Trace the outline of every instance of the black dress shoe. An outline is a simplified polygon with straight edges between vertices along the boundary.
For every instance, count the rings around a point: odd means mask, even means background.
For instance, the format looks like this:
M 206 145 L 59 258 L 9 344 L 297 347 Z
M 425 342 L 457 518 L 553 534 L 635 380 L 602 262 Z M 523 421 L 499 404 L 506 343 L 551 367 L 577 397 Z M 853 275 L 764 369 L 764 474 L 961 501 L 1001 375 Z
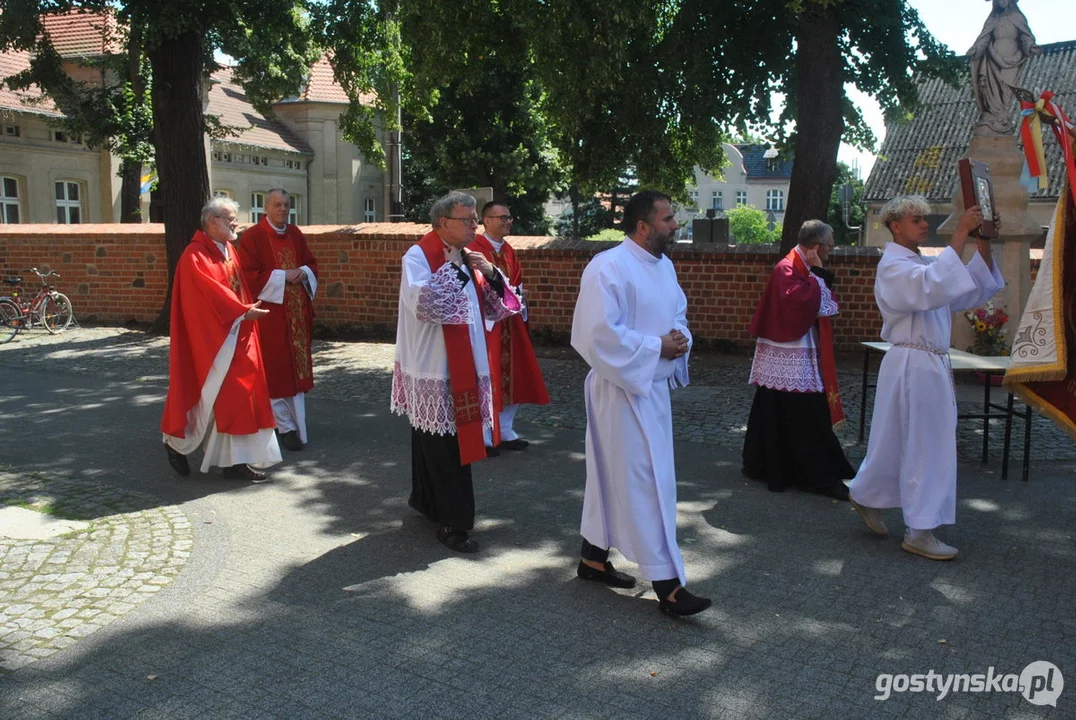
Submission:
M 186 456 L 173 449 L 170 445 L 165 444 L 168 461 L 171 467 L 181 476 L 185 477 L 190 475 L 190 470 L 189 463 Z
M 834 484 L 814 491 L 821 495 L 844 501 L 849 501 L 849 488 L 842 482 L 839 481 Z
M 443 527 L 437 531 L 437 537 L 440 542 L 453 551 L 468 554 L 477 552 L 479 548 L 477 542 L 469 538 L 468 531 L 456 530 L 449 527 Z
M 596 581 L 604 583 L 613 587 L 624 588 L 633 588 L 636 582 L 635 578 L 631 576 L 616 570 L 610 562 L 605 562 L 605 570 L 599 570 L 592 567 L 580 560 L 577 570 L 577 576 L 582 579 Z
M 500 451 L 498 447 L 490 446 L 485 446 L 487 457 L 496 457 L 500 455 Z
M 504 449 L 516 451 L 523 451 L 528 447 L 529 442 L 520 438 L 518 438 L 511 440 L 505 440 L 500 443 L 499 447 Z
M 281 445 L 287 450 L 292 451 L 298 451 L 303 450 L 304 446 L 296 430 L 283 433 L 278 433 L 278 437 Z
M 239 464 L 224 468 L 222 474 L 225 479 L 234 480 L 244 480 L 255 484 L 268 482 L 269 478 L 266 474 L 255 470 L 248 465 L 244 464 Z
M 705 610 L 712 605 L 711 599 L 693 595 L 681 585 L 674 601 L 667 598 L 659 598 L 659 609 L 666 614 L 679 617 L 693 615 Z

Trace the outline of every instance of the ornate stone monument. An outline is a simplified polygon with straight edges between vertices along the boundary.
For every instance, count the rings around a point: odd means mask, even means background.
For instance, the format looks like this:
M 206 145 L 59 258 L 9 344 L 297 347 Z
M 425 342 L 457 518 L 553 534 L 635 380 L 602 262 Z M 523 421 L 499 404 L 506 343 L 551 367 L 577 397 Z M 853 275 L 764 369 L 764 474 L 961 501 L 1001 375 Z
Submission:
M 998 299 L 1011 319 L 1009 325 L 1016 327 L 1031 288 L 1029 254 L 1031 242 L 1041 235 L 1041 227 L 1027 212 L 1029 201 L 1028 191 L 1020 182 L 1024 159 L 1018 147 L 1014 117 L 1015 89 L 1020 69 L 1029 56 L 1041 52 L 1016 0 L 987 0 L 992 2 L 992 9 L 977 40 L 967 54 L 970 61 L 972 89 L 979 111 L 971 143 L 965 156 L 990 165 L 997 212 L 1001 222 L 1000 238 L 992 244 L 993 256 L 1007 282 Z M 953 195 L 953 212 L 938 229 L 939 235 L 951 236 L 965 207 L 958 182 Z M 969 324 L 954 316 L 952 345 L 962 349 L 972 344 L 973 336 Z M 975 246 L 969 246 L 969 255 Z

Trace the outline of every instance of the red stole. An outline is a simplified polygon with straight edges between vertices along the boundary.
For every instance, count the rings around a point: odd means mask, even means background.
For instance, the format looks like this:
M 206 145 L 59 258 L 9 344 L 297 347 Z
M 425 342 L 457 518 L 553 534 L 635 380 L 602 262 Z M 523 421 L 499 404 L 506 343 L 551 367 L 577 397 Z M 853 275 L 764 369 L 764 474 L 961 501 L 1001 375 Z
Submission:
M 837 379 L 831 317 L 817 317 L 821 304 L 821 290 L 817 283 L 810 281 L 810 270 L 794 247 L 776 266 L 752 319 L 750 331 L 753 336 L 766 338 L 775 342 L 789 342 L 801 338 L 817 323 L 819 339 L 819 361 L 821 378 L 826 396 L 832 426 L 837 429 L 845 420 Z
M 454 409 L 461 465 L 466 465 L 487 457 L 483 437 L 483 428 L 477 377 L 468 326 L 462 325 L 442 324 L 448 361 L 449 377 Z M 445 244 L 436 232 L 431 231 L 419 241 L 418 245 L 422 250 L 432 272 L 436 272 L 445 262 Z M 485 279 L 481 272 L 471 273 L 480 303 L 484 293 Z
M 494 406 L 499 412 L 505 405 L 520 404 L 546 405 L 550 400 L 530 338 L 526 323 L 520 315 L 514 315 L 495 324 L 493 329 L 486 333 L 488 355 L 494 390 Z M 518 286 L 522 281 L 522 272 L 514 250 L 508 243 L 502 244 L 501 251 L 496 252 L 486 236 L 478 236 L 467 249 L 480 252 L 493 264 L 503 272 L 512 286 Z

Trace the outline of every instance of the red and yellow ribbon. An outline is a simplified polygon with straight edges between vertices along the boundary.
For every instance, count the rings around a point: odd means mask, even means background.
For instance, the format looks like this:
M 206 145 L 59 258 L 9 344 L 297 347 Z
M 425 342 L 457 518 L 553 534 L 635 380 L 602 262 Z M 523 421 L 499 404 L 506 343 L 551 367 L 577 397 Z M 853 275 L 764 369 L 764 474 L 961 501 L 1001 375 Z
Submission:
M 1021 114 L 1023 118 L 1021 126 L 1021 136 L 1030 176 L 1038 179 L 1039 189 L 1048 188 L 1048 177 L 1042 133 L 1042 120 L 1048 117 L 1050 126 L 1061 145 L 1068 176 L 1068 184 L 1074 200 L 1076 202 L 1076 152 L 1073 145 L 1076 134 L 1072 123 L 1057 103 L 1053 102 L 1054 92 L 1044 91 L 1037 102 L 1021 101 Z

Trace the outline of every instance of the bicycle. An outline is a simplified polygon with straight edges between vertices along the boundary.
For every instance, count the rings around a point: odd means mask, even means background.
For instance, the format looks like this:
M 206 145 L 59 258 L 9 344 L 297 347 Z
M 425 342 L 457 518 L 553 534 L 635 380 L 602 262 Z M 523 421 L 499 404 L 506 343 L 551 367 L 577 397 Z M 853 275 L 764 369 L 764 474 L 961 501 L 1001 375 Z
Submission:
M 28 301 L 20 297 L 23 277 L 6 278 L 4 282 L 13 287 L 11 296 L 0 299 L 0 342 L 7 342 L 24 327 L 29 328 L 36 324 L 42 325 L 51 335 L 61 332 L 69 327 L 73 320 L 73 307 L 68 297 L 57 291 L 53 285 L 47 282 L 46 278 L 53 276 L 60 280 L 59 275 L 53 271 L 43 273 L 34 268 L 30 269 L 41 279 L 41 286 L 33 298 Z

